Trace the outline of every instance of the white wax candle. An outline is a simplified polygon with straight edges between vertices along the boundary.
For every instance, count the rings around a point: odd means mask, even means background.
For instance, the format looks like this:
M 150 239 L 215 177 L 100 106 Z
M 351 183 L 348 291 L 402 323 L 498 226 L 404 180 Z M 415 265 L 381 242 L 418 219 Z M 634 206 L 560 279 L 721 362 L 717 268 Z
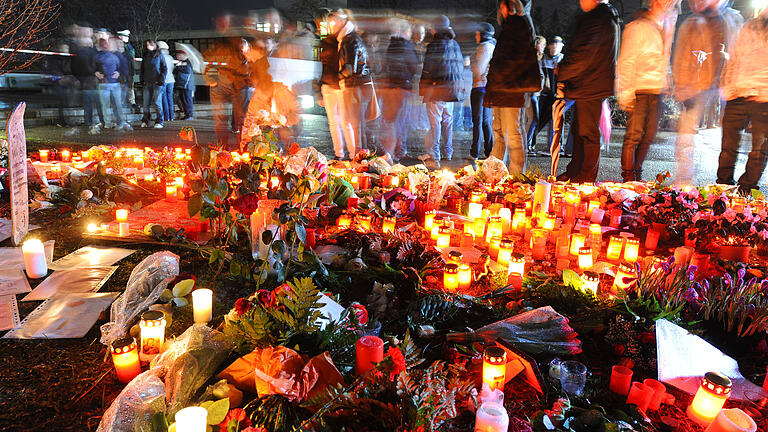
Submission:
M 208 412 L 206 408 L 200 407 L 187 407 L 177 412 L 175 416 L 176 424 L 176 430 L 180 432 L 182 431 L 187 432 L 205 432 L 207 428 L 207 420 Z
M 128 222 L 120 222 L 119 225 L 119 236 L 121 237 L 125 237 L 130 235 L 130 226 Z
M 746 413 L 742 410 L 737 408 L 731 409 L 724 409 L 720 411 L 710 426 L 706 430 L 705 432 L 754 432 L 757 430 L 757 426 L 754 420 Z
M 22 248 L 23 255 L 27 274 L 29 278 L 37 279 L 46 276 L 48 271 L 45 253 L 45 249 L 42 242 L 38 239 L 29 239 L 23 243 Z
M 551 184 L 545 181 L 541 180 L 536 183 L 534 191 L 533 207 L 534 215 L 545 214 L 549 212 L 550 197 L 551 189 Z
M 498 214 L 502 219 L 502 229 L 504 234 L 510 233 L 511 226 L 512 214 L 509 208 L 504 207 L 499 210 Z
M 508 430 L 509 422 L 509 417 L 503 405 L 491 402 L 486 402 L 481 405 L 476 414 L 475 432 L 505 432 Z
M 596 208 L 592 210 L 591 221 L 593 223 L 599 224 L 602 223 L 605 214 L 605 210 L 604 210 L 600 208 Z
M 204 324 L 208 323 L 212 317 L 212 290 L 204 288 L 197 289 L 192 292 L 193 302 L 193 314 L 195 323 Z

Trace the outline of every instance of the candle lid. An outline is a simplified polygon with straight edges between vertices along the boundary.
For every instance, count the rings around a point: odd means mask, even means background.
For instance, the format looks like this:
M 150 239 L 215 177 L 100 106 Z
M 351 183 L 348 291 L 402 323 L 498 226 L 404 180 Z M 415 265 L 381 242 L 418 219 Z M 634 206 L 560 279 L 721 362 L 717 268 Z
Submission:
M 711 393 L 720 396 L 729 394 L 731 390 L 732 382 L 730 378 L 717 372 L 710 372 L 706 373 L 702 382 L 701 387 Z
M 120 354 L 124 353 L 129 352 L 136 349 L 136 344 L 135 340 L 131 337 L 122 337 L 124 338 L 119 338 L 113 341 L 110 345 L 111 352 L 115 354 Z
M 524 262 L 525 258 L 525 257 L 523 254 L 519 253 L 513 253 L 510 259 L 511 262 L 518 262 L 516 263 Z
M 444 266 L 444 272 L 447 273 L 458 273 L 458 265 L 454 263 L 449 263 Z
M 156 321 L 163 320 L 165 315 L 162 311 L 153 310 L 145 312 L 141 315 L 141 320 L 142 324 L 150 323 Z
M 592 248 L 590 247 L 582 247 L 580 248 L 579 249 L 579 254 L 583 254 L 587 255 L 588 254 L 592 254 Z
M 448 252 L 449 258 L 452 262 L 461 262 L 463 256 L 462 252 L 456 250 Z
M 585 271 L 582 276 L 586 281 L 590 281 L 592 282 L 599 281 L 599 277 L 598 273 L 591 271 Z
M 491 364 L 502 364 L 506 363 L 506 351 L 499 347 L 495 346 L 492 346 L 485 349 L 483 355 L 484 360 Z

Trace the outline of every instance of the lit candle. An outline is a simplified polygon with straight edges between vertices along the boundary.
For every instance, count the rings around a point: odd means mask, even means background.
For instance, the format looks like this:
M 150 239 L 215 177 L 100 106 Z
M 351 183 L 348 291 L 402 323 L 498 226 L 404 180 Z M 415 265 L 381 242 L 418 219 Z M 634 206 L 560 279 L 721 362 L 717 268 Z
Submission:
M 175 415 L 176 427 L 176 431 L 193 432 L 206 432 L 207 428 L 207 422 L 208 412 L 206 408 L 195 406 L 180 409 Z
M 192 291 L 193 305 L 193 310 L 194 322 L 200 324 L 206 324 L 212 319 L 212 290 L 205 288 L 200 288 Z
M 271 189 L 275 189 L 279 187 L 280 183 L 280 181 L 279 177 L 270 177 L 270 187 Z
M 162 350 L 164 341 L 166 322 L 163 311 L 149 311 L 141 314 L 140 326 L 141 344 L 140 359 L 146 362 L 150 361 L 156 357 Z
M 503 391 L 506 381 L 505 377 L 506 373 L 506 351 L 499 347 L 495 346 L 490 346 L 484 350 L 483 357 L 482 378 L 482 382 L 490 387 L 491 390 L 498 389 Z
M 425 212 L 424 225 L 425 230 L 430 231 L 431 231 L 433 224 L 433 220 L 435 216 L 435 210 L 429 210 Z
M 474 429 L 475 432 L 507 432 L 509 425 L 509 417 L 503 405 L 495 402 L 486 402 L 481 405 L 476 414 L 476 421 Z
M 594 208 L 591 213 L 590 220 L 592 223 L 601 224 L 603 220 L 606 211 L 600 208 Z
M 607 248 L 606 252 L 606 256 L 607 260 L 612 261 L 616 261 L 620 259 L 623 248 L 623 241 L 622 237 L 618 236 L 611 236 Z
M 582 271 L 587 270 L 592 268 L 593 264 L 592 247 L 583 247 L 579 249 L 578 262 L 579 267 Z
M 534 186 L 533 205 L 533 216 L 549 213 L 550 196 L 551 190 L 551 184 L 540 179 Z
M 89 223 L 87 226 L 87 230 L 89 233 L 93 233 L 99 230 L 99 226 L 97 224 L 93 223 Z
M 600 201 L 596 200 L 591 200 L 588 205 L 586 217 L 591 218 L 592 216 L 593 210 L 596 209 L 600 208 Z
M 166 194 L 166 199 L 169 201 L 175 201 L 177 190 L 177 186 L 174 184 L 166 184 L 165 190 Z
M 66 162 L 72 161 L 71 160 L 71 154 L 69 150 L 68 150 L 65 149 L 60 152 L 61 161 Z
M 337 220 L 337 226 L 342 229 L 348 229 L 351 225 L 352 220 L 351 216 L 346 214 L 342 214 Z
M 632 382 L 626 402 L 626 403 L 636 405 L 638 410 L 642 412 L 646 411 L 654 394 L 653 390 L 644 384 L 639 382 Z
M 632 264 L 626 263 L 621 263 L 618 268 L 612 287 L 612 293 L 617 294 L 619 289 L 626 290 L 632 286 L 635 282 L 635 274 L 634 269 Z
M 502 218 L 502 231 L 505 235 L 510 232 L 511 226 L 512 214 L 510 208 L 504 207 L 499 210 L 498 216 Z
M 646 235 L 645 244 L 646 249 L 651 251 L 655 251 L 658 246 L 658 242 L 660 237 L 660 232 L 651 228 L 649 228 Z
M 649 389 L 653 390 L 653 394 L 648 405 L 648 409 L 655 411 L 659 409 L 664 398 L 666 393 L 666 386 L 662 383 L 656 380 L 648 378 L 650 379 L 644 379 L 643 384 L 646 385 Z
M 364 374 L 375 367 L 375 365 L 383 360 L 383 346 L 384 344 L 382 339 L 373 335 L 367 335 L 360 338 L 356 343 L 356 373 L 358 376 Z
M 382 228 L 382 232 L 385 233 L 394 233 L 395 229 L 396 222 L 396 218 L 394 217 L 385 217 L 383 221 Z
M 454 263 L 457 264 L 461 264 L 463 261 L 463 256 L 462 252 L 455 250 L 454 251 L 450 251 L 448 254 L 448 262 Z
M 544 260 L 546 257 L 546 247 L 548 235 L 548 232 L 542 229 L 533 229 L 532 234 L 531 240 L 532 258 L 535 260 Z
M 705 432 L 755 432 L 757 429 L 757 423 L 745 412 L 738 408 L 734 408 L 730 409 L 725 409 L 721 410 L 710 425 Z
M 154 174 L 150 173 L 145 175 L 144 178 L 145 181 L 154 181 Z
M 124 337 L 114 340 L 110 345 L 111 356 L 117 375 L 118 381 L 123 384 L 127 384 L 134 378 L 141 373 L 140 361 L 136 343 L 134 339 L 130 337 Z
M 398 187 L 399 187 L 400 182 L 400 178 L 396 175 L 392 177 L 391 182 L 391 187 L 395 188 Z
M 450 246 L 451 228 L 447 226 L 442 226 L 439 228 L 438 237 L 436 243 L 436 247 L 446 248 Z
M 632 263 L 636 262 L 638 258 L 639 254 L 639 240 L 630 238 L 626 240 L 626 244 L 624 248 L 624 252 L 623 257 L 625 261 Z
M 49 154 L 49 150 L 45 149 L 40 149 L 39 152 L 39 156 L 40 162 L 42 162 L 44 163 L 48 162 Z
M 498 253 L 497 261 L 501 266 L 508 267 L 510 260 L 514 247 L 514 242 L 510 239 L 500 239 Z
M 580 276 L 585 285 L 587 289 L 588 289 L 595 295 L 597 295 L 599 284 L 599 277 L 598 273 L 591 271 L 586 271 Z
M 476 238 L 484 238 L 485 231 L 486 227 L 486 221 L 488 220 L 483 217 L 480 217 L 474 220 L 474 234 Z
M 372 222 L 372 215 L 370 214 L 361 214 L 357 216 L 357 223 L 361 232 L 367 232 L 371 230 Z
M 579 204 L 580 200 L 579 196 L 574 193 L 570 192 L 565 194 L 564 221 L 565 225 L 574 225 L 576 217 L 577 205 Z
M 26 270 L 28 278 L 37 279 L 46 276 L 48 271 L 44 246 L 42 242 L 38 239 L 28 239 L 22 245 L 22 251 Z
M 439 229 L 443 226 L 444 222 L 443 218 L 441 217 L 436 217 L 433 219 L 433 223 L 430 232 L 430 237 L 432 241 L 436 242 L 438 238 L 439 234 Z
M 178 186 L 176 187 L 178 188 L 183 187 L 184 183 L 184 181 L 183 177 L 175 177 L 174 180 L 174 185 Z
M 716 372 L 706 373 L 698 390 L 697 391 L 691 404 L 687 410 L 688 417 L 701 425 L 706 426 L 712 422 L 721 410 L 730 393 L 732 384 L 730 378 Z
M 522 275 L 524 274 L 525 264 L 525 260 L 524 255 L 519 253 L 514 253 L 510 258 L 508 270 L 508 274 L 514 273 L 518 273 Z
M 629 393 L 633 371 L 625 366 L 615 365 L 612 368 L 609 387 L 610 391 L 624 397 Z
M 443 282 L 445 291 L 454 292 L 459 288 L 459 279 L 458 275 L 459 271 L 459 266 L 453 263 L 449 263 L 444 266 L 444 273 Z
M 554 213 L 546 213 L 541 220 L 541 225 L 542 229 L 543 229 L 550 232 L 554 230 L 556 221 L 556 217 Z
M 610 226 L 614 228 L 618 228 L 619 227 L 621 222 L 621 218 L 623 214 L 623 210 L 620 208 L 614 208 L 611 212 Z
M 499 256 L 502 238 L 499 236 L 493 236 L 489 244 L 489 254 L 491 258 L 495 259 L 501 264 L 498 260 L 499 260 Z
M 503 229 L 503 223 L 501 217 L 497 216 L 494 216 L 489 218 L 486 230 L 486 242 L 490 242 L 491 238 L 495 236 L 501 236 Z
M 480 190 L 474 190 L 470 192 L 470 202 L 473 203 L 481 203 L 483 200 L 485 194 Z
M 460 290 L 464 290 L 468 289 L 471 285 L 473 279 L 473 275 L 472 270 L 470 266 L 462 263 L 463 264 L 459 264 L 458 271 L 458 284 Z
M 579 250 L 584 247 L 586 236 L 583 234 L 579 233 L 575 233 L 571 235 L 570 254 L 578 258 Z
M 470 219 L 476 219 L 481 217 L 483 208 L 482 204 L 478 202 L 469 202 L 468 205 L 467 217 Z

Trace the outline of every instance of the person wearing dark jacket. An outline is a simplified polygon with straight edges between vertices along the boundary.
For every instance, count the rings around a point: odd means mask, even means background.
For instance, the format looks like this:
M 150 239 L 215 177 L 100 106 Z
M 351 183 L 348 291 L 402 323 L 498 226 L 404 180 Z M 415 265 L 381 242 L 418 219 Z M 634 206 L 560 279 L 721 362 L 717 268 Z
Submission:
M 570 180 L 576 182 L 595 182 L 599 168 L 600 146 L 599 123 L 604 99 L 614 94 L 614 84 L 619 42 L 619 18 L 615 9 L 605 0 L 580 0 L 580 6 L 584 13 L 576 17 L 576 29 L 572 43 L 565 59 L 558 65 L 557 78 L 564 92 L 562 96 L 575 101 L 573 124 L 574 138 L 573 156 L 564 173 L 558 176 L 558 180 Z
M 322 67 L 320 79 L 315 81 L 313 86 L 316 99 L 319 105 L 324 107 L 327 115 L 329 129 L 336 159 L 343 159 L 345 155 L 345 143 L 341 125 L 341 90 L 339 86 L 339 72 L 340 68 L 338 56 L 338 42 L 334 36 L 328 34 L 327 27 L 327 20 L 331 13 L 330 9 L 321 9 L 316 19 L 316 23 L 320 39 L 319 46 L 319 57 Z
M 151 118 L 150 105 L 154 107 L 157 115 L 154 126 L 154 128 L 163 128 L 163 111 L 161 99 L 161 89 L 164 84 L 167 67 L 165 62 L 161 54 L 157 48 L 157 42 L 148 39 L 145 43 L 145 53 L 143 57 L 141 68 L 141 80 L 143 84 L 143 110 L 142 127 L 148 127 Z
M 92 39 L 88 38 L 80 38 L 71 63 L 72 73 L 79 82 L 82 93 L 85 125 L 89 128 L 89 133 L 95 134 L 100 132 L 100 125 L 93 122 L 93 109 L 95 105 L 102 125 L 106 124 L 102 105 L 98 90 L 98 80 L 95 74 L 96 70 L 94 58 L 97 52 L 92 46 Z
M 244 91 L 248 85 L 248 63 L 245 57 L 245 51 L 251 49 L 250 44 L 238 37 L 229 37 L 212 46 L 205 52 L 204 57 L 209 63 L 205 67 L 204 77 L 210 88 L 210 97 L 213 110 L 214 125 L 217 141 L 226 148 L 229 144 L 230 127 L 229 129 L 230 113 L 226 104 L 230 103 L 232 107 L 231 113 L 235 121 L 235 133 L 241 127 L 244 114 Z M 225 35 L 228 30 L 220 29 Z M 265 54 L 262 61 L 267 62 Z M 262 52 L 263 48 L 254 48 Z M 239 135 L 236 141 L 239 145 Z
M 493 121 L 494 143 L 492 155 L 508 164 L 510 174 L 520 174 L 525 169 L 525 153 L 523 147 L 525 130 L 521 119 L 523 107 L 525 103 L 525 93 L 529 92 L 540 91 L 542 87 L 542 74 L 534 45 L 534 28 L 529 14 L 530 0 L 501 0 L 499 4 L 498 18 L 501 30 L 497 38 L 497 43 L 489 67 L 484 105 L 493 108 Z
M 195 81 L 194 73 L 186 52 L 179 50 L 176 55 L 178 62 L 174 69 L 175 79 L 175 84 L 179 93 L 179 99 L 181 108 L 184 113 L 184 118 L 181 120 L 190 120 L 194 119 L 194 103 Z
M 411 34 L 411 25 L 406 21 L 400 20 L 394 23 L 394 33 L 391 38 L 382 63 L 384 79 L 380 86 L 383 103 L 382 116 L 386 134 L 384 138 L 384 151 L 396 162 L 407 154 L 407 135 L 408 131 L 407 120 L 408 102 L 412 97 L 414 80 L 419 68 L 419 64 L 413 44 L 410 40 Z
M 427 108 L 427 116 L 429 120 L 429 130 L 426 136 L 425 149 L 427 153 L 419 158 L 431 169 L 440 168 L 440 159 L 451 160 L 453 153 L 452 139 L 453 125 L 450 102 L 462 101 L 466 97 L 463 78 L 463 56 L 459 45 L 455 40 L 455 34 L 447 17 L 441 14 L 433 23 L 433 39 L 427 46 L 424 58 L 419 90 Z
M 470 95 L 473 129 L 472 144 L 470 150 L 470 158 L 474 161 L 479 157 L 480 137 L 482 132 L 483 142 L 484 158 L 490 157 L 493 147 L 492 118 L 492 109 L 483 106 L 489 65 L 497 42 L 493 37 L 494 27 L 490 23 L 482 22 L 475 33 L 476 41 L 478 45 L 476 52 L 471 61 L 471 65 L 473 76 L 473 83 Z
M 43 71 L 48 75 L 58 99 L 58 117 L 57 126 L 63 127 L 67 125 L 67 120 L 64 114 L 64 109 L 69 103 L 69 95 L 74 83 L 74 78 L 72 74 L 70 57 L 63 55 L 52 55 L 46 57 L 43 64 Z M 53 49 L 57 52 L 64 54 L 69 54 L 69 46 L 65 43 L 60 43 Z
M 105 108 L 111 106 L 112 110 L 114 125 L 119 131 L 130 130 L 130 126 L 124 121 L 122 113 L 120 78 L 121 74 L 121 67 L 120 56 L 110 50 L 110 39 L 98 39 L 99 51 L 94 58 L 96 69 L 95 75 L 99 81 L 98 85 L 102 100 L 106 102 Z
M 362 39 L 355 29 L 355 24 L 350 18 L 348 13 L 342 10 L 336 10 L 331 13 L 328 20 L 328 29 L 338 42 L 339 68 L 338 78 L 342 96 L 342 115 L 341 124 L 344 137 L 350 156 L 354 156 L 358 151 L 363 149 L 363 139 L 366 135 L 365 130 L 366 119 L 373 94 L 373 85 L 368 64 L 368 51 Z
M 135 62 L 136 54 L 135 49 L 130 42 L 130 31 L 126 29 L 117 32 L 118 37 L 123 46 L 122 54 L 127 63 L 128 69 L 128 75 L 125 76 L 123 82 L 123 89 L 125 98 L 124 102 L 135 110 L 138 109 L 135 98 L 134 85 L 134 77 L 136 66 Z

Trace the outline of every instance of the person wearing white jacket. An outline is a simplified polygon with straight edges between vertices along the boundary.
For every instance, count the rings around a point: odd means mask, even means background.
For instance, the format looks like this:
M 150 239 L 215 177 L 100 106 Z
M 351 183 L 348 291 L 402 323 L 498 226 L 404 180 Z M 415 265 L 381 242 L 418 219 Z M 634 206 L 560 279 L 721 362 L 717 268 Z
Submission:
M 717 183 L 733 185 L 735 166 L 739 148 L 741 133 L 751 121 L 752 127 L 752 147 L 748 157 L 744 174 L 738 179 L 739 191 L 744 194 L 750 193 L 752 189 L 759 189 L 758 184 L 765 169 L 768 153 L 768 58 L 764 54 L 768 46 L 768 10 L 763 9 L 757 18 L 749 20 L 741 30 L 735 43 L 731 45 L 729 52 L 729 60 L 722 79 L 724 92 L 727 102 L 722 122 L 722 144 L 717 175 Z
M 676 14 L 675 4 L 680 0 L 651 0 L 650 8 L 639 11 L 635 18 L 624 29 L 617 67 L 616 90 L 619 106 L 628 113 L 628 116 L 621 157 L 622 176 L 624 181 L 640 181 L 642 174 L 642 164 L 657 133 L 660 108 L 661 95 L 668 86 L 668 80 L 671 34 L 665 31 L 665 23 L 669 21 L 670 14 Z
M 483 148 L 484 158 L 490 156 L 494 145 L 492 127 L 492 109 L 483 106 L 489 64 L 494 52 L 496 41 L 493 37 L 494 27 L 489 23 L 483 22 L 479 24 L 474 36 L 478 44 L 476 52 L 471 61 L 471 65 L 473 76 L 473 83 L 470 97 L 473 127 L 473 134 L 470 152 L 470 159 L 475 160 L 479 157 L 481 133 L 484 143 Z

